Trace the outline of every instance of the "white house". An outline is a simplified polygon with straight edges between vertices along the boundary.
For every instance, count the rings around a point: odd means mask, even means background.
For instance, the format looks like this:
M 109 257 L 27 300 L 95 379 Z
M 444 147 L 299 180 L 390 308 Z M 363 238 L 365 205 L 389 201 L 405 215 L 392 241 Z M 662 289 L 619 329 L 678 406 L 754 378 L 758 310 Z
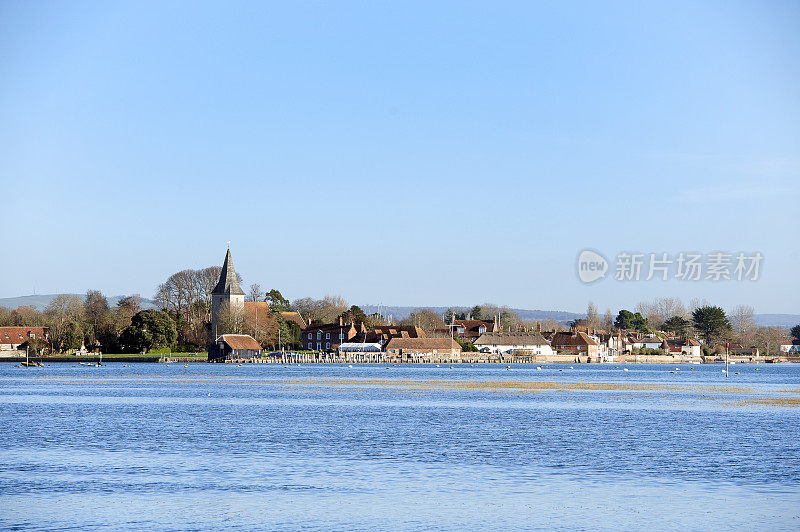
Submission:
M 510 332 L 506 333 L 494 332 L 486 332 L 477 339 L 474 344 L 478 350 L 485 353 L 505 354 L 526 353 L 540 355 L 551 355 L 554 353 L 549 342 L 538 333 L 528 332 Z
M 780 351 L 784 353 L 795 355 L 800 354 L 800 343 L 784 343 L 780 345 Z

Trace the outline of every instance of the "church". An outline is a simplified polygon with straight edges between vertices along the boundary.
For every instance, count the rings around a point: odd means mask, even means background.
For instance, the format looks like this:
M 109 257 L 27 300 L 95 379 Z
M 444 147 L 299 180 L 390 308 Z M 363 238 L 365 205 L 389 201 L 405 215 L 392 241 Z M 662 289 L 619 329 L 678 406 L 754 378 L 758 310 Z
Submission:
M 245 307 L 245 293 L 239 285 L 231 256 L 230 250 L 228 247 L 219 280 L 212 292 L 212 317 L 208 349 L 208 358 L 210 362 L 221 362 L 227 360 L 256 358 L 261 356 L 262 349 L 258 342 L 249 335 L 241 334 L 219 334 L 221 312 L 243 312 Z

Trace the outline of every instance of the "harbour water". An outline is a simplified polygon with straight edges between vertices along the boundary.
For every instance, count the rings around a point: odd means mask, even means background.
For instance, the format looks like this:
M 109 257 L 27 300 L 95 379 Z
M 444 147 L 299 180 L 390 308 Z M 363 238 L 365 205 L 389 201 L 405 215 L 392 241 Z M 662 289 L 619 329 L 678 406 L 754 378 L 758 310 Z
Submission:
M 112 364 L 97 368 L 67 364 L 25 369 L 0 363 L 0 529 L 61 530 L 125 529 L 144 530 L 294 530 L 299 528 L 332 530 L 625 529 L 739 529 L 798 530 L 800 524 L 800 365 L 734 365 L 727 380 L 720 365 L 681 366 L 647 365 L 474 365 L 348 365 Z

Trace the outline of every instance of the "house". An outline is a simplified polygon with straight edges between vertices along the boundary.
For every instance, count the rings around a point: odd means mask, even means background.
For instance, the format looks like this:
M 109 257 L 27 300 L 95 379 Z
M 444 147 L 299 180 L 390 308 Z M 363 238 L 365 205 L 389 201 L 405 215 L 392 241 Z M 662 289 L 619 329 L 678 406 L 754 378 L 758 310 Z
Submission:
M 215 348 L 209 350 L 209 361 L 220 362 L 227 360 L 260 358 L 262 354 L 262 349 L 258 342 L 249 335 L 235 334 L 224 334 L 217 338 L 215 344 Z
M 784 353 L 788 353 L 793 355 L 800 354 L 800 340 L 795 340 L 791 343 L 785 342 L 780 345 L 780 351 Z
M 459 360 L 461 356 L 461 347 L 454 339 L 448 338 L 431 338 L 423 337 L 419 338 L 395 337 L 390 340 L 386 346 L 386 351 L 389 356 L 408 361 L 414 361 L 423 362 L 427 360 Z
M 759 349 L 756 347 L 745 347 L 740 344 L 729 344 L 728 349 L 728 354 L 732 356 L 759 356 Z
M 701 345 L 697 340 L 693 339 L 667 338 L 662 345 L 662 349 L 666 343 L 665 351 L 669 354 L 675 356 L 687 356 L 695 358 L 702 356 Z
M 344 323 L 343 319 L 340 317 L 337 323 L 325 324 L 313 324 L 306 327 L 302 330 L 300 338 L 301 344 L 304 349 L 322 351 L 336 350 L 340 344 L 354 340 L 358 332 L 359 332 L 353 323 Z
M 29 340 L 43 340 L 49 343 L 49 328 L 43 327 L 32 327 L 11 326 L 7 327 L 0 327 L 0 351 L 9 351 L 24 350 L 28 344 Z M 16 356 L 16 353 L 8 353 L 6 354 Z
M 598 341 L 592 338 L 587 334 L 583 332 L 558 332 L 554 334 L 550 343 L 552 348 L 558 351 L 574 352 L 579 355 L 594 357 L 600 355 L 600 346 Z
M 392 339 L 397 338 L 425 338 L 426 334 L 421 328 L 414 326 L 386 325 L 384 326 L 375 326 L 368 328 L 362 326 L 353 340 L 356 341 L 370 343 L 380 343 L 385 348 Z
M 505 333 L 495 332 L 486 332 L 476 339 L 474 344 L 480 352 L 491 353 L 506 355 L 521 354 L 550 355 L 554 354 L 550 343 L 540 334 L 536 332 L 509 332 Z
M 499 332 L 500 328 L 496 317 L 494 321 L 488 320 L 463 320 L 453 319 L 449 327 L 439 328 L 434 331 L 435 334 L 441 336 L 451 336 L 455 338 L 473 343 L 483 334 L 489 332 Z
M 630 335 L 629 340 L 631 348 L 644 349 L 664 349 L 664 340 L 656 336 L 636 336 Z

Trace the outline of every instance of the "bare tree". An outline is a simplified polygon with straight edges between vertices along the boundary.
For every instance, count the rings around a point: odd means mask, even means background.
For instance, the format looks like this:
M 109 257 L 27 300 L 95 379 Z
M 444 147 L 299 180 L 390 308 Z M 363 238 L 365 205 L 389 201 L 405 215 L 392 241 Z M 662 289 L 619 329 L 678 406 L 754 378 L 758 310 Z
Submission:
M 754 316 L 754 308 L 746 305 L 738 305 L 729 312 L 729 317 L 734 332 L 738 341 L 743 345 L 751 345 L 755 340 L 754 334 L 756 327 Z
M 413 311 L 407 319 L 401 321 L 401 325 L 412 325 L 420 328 L 427 334 L 432 335 L 435 329 L 444 329 L 446 326 L 440 315 L 430 309 L 418 308 Z
M 603 328 L 606 332 L 611 333 L 614 329 L 614 324 L 615 318 L 610 308 L 608 308 L 604 314 L 603 323 Z
M 780 354 L 780 345 L 783 343 L 789 343 L 791 338 L 788 329 L 781 327 L 757 327 L 754 331 L 754 337 L 756 346 L 758 346 L 763 356 L 768 356 L 776 354 Z
M 594 302 L 590 301 L 587 306 L 587 314 L 585 323 L 588 328 L 592 329 L 596 329 L 600 327 L 600 319 L 598 313 L 597 308 Z
M 249 286 L 248 299 L 246 300 L 253 302 L 262 301 L 264 298 L 264 293 L 261 289 L 259 283 L 254 283 Z
M 45 310 L 45 314 L 50 330 L 50 338 L 56 348 L 62 350 L 68 332 L 73 325 L 81 322 L 82 315 L 84 308 L 83 302 L 79 296 L 71 294 L 62 294 L 55 297 L 50 303 Z

